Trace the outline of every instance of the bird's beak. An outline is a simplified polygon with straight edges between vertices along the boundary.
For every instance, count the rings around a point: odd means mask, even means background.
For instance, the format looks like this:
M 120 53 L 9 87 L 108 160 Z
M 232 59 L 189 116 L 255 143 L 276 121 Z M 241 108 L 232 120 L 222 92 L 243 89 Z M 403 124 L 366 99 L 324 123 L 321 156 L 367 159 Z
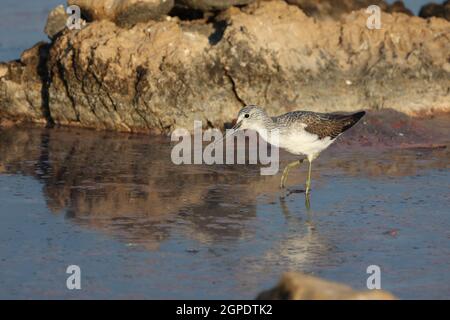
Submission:
M 238 121 L 232 128 L 233 131 L 237 131 L 241 126 L 242 124 L 242 120 L 240 121 Z
M 229 137 L 235 134 L 237 130 L 241 127 L 242 123 L 242 121 L 239 121 L 234 125 L 228 133 L 225 132 L 221 139 L 218 140 L 213 143 L 216 144 Z

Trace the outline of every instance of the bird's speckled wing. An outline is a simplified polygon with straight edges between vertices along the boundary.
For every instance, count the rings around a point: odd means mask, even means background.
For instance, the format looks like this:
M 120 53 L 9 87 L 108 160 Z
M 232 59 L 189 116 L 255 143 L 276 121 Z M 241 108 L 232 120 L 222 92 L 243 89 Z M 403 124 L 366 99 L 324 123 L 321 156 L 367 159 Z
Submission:
M 340 134 L 354 125 L 366 112 L 360 112 L 350 115 L 325 114 L 306 111 L 293 111 L 277 117 L 273 119 L 279 126 L 288 128 L 292 130 L 296 128 L 300 129 L 302 128 L 308 132 L 317 135 L 321 140 L 329 136 L 332 140 Z

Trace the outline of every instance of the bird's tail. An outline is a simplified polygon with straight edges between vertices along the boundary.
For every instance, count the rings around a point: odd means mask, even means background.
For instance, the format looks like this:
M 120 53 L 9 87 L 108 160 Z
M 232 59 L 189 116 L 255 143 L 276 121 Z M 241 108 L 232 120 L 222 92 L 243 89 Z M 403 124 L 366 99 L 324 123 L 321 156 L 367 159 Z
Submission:
M 343 129 L 344 132 L 356 124 L 366 113 L 365 111 L 362 111 L 346 116 L 345 117 Z

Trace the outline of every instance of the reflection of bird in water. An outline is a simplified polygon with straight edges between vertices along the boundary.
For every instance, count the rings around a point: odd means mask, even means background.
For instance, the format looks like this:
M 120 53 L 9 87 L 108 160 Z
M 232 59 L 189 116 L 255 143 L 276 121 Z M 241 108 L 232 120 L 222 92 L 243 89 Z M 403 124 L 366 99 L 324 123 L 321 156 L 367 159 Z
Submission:
M 365 115 L 364 111 L 349 115 L 343 115 L 319 113 L 304 111 L 295 111 L 274 117 L 269 117 L 265 111 L 258 106 L 250 105 L 240 110 L 236 124 L 233 128 L 234 130 L 245 129 L 249 129 L 257 131 L 263 139 L 276 146 L 285 149 L 289 152 L 296 155 L 305 155 L 309 162 L 309 167 L 305 193 L 309 195 L 311 180 L 311 162 L 318 157 L 321 152 L 327 148 L 335 141 L 338 136 L 358 122 Z M 284 189 L 289 170 L 294 167 L 299 166 L 305 159 L 301 159 L 288 164 L 282 175 L 280 187 Z
M 281 240 L 265 254 L 265 258 L 271 261 L 285 261 L 287 267 L 297 270 L 305 270 L 316 261 L 322 257 L 329 248 L 320 237 L 317 231 L 315 224 L 309 211 L 307 213 L 307 218 L 305 221 L 296 214 L 292 214 L 284 198 L 280 198 L 280 207 L 289 230 L 285 234 Z
M 315 231 L 315 226 L 311 216 L 310 206 L 308 204 L 307 206 L 307 220 L 305 223 L 306 227 L 307 225 L 308 233 Z M 289 220 L 291 218 L 291 214 L 289 209 L 284 198 L 282 197 L 280 197 L 280 206 L 284 215 L 286 219 L 287 220 Z

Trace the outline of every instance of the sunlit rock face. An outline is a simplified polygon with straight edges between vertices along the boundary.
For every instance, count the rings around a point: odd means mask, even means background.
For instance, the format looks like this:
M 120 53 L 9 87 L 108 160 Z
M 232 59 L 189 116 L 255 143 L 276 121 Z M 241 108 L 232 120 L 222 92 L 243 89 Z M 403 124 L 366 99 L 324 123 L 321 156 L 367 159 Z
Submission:
M 167 17 L 161 20 L 152 20 L 124 27 L 109 19 L 93 20 L 81 30 L 65 30 L 50 44 L 40 44 L 25 52 L 22 60 L 0 65 L 0 123 L 31 122 L 130 132 L 167 133 L 180 126 L 192 130 L 194 120 L 202 120 L 205 127 L 222 127 L 234 119 L 239 109 L 245 104 L 260 104 L 272 115 L 292 110 L 301 109 L 324 112 L 391 109 L 411 115 L 431 114 L 450 110 L 448 84 L 450 65 L 448 61 L 450 23 L 442 19 L 426 20 L 401 14 L 383 13 L 381 30 L 369 30 L 366 26 L 368 14 L 362 10 L 343 15 L 340 20 L 319 20 L 307 15 L 296 5 L 290 5 L 283 1 L 263 1 L 240 7 L 231 7 L 207 19 L 181 20 L 177 17 Z
M 31 48 L 24 51 L 18 60 L 7 63 L 0 63 L 0 124 L 8 124 L 16 122 L 32 122 L 44 125 L 52 121 L 48 116 L 48 98 L 47 91 L 48 78 L 46 62 L 47 62 L 50 45 L 44 42 L 40 42 Z
M 146 22 L 160 18 L 167 14 L 172 9 L 174 4 L 174 0 L 91 0 L 69 0 L 68 5 L 76 5 L 80 7 L 83 15 L 88 21 L 99 20 L 107 20 L 116 22 L 119 25 L 124 27 L 131 26 L 137 23 Z

